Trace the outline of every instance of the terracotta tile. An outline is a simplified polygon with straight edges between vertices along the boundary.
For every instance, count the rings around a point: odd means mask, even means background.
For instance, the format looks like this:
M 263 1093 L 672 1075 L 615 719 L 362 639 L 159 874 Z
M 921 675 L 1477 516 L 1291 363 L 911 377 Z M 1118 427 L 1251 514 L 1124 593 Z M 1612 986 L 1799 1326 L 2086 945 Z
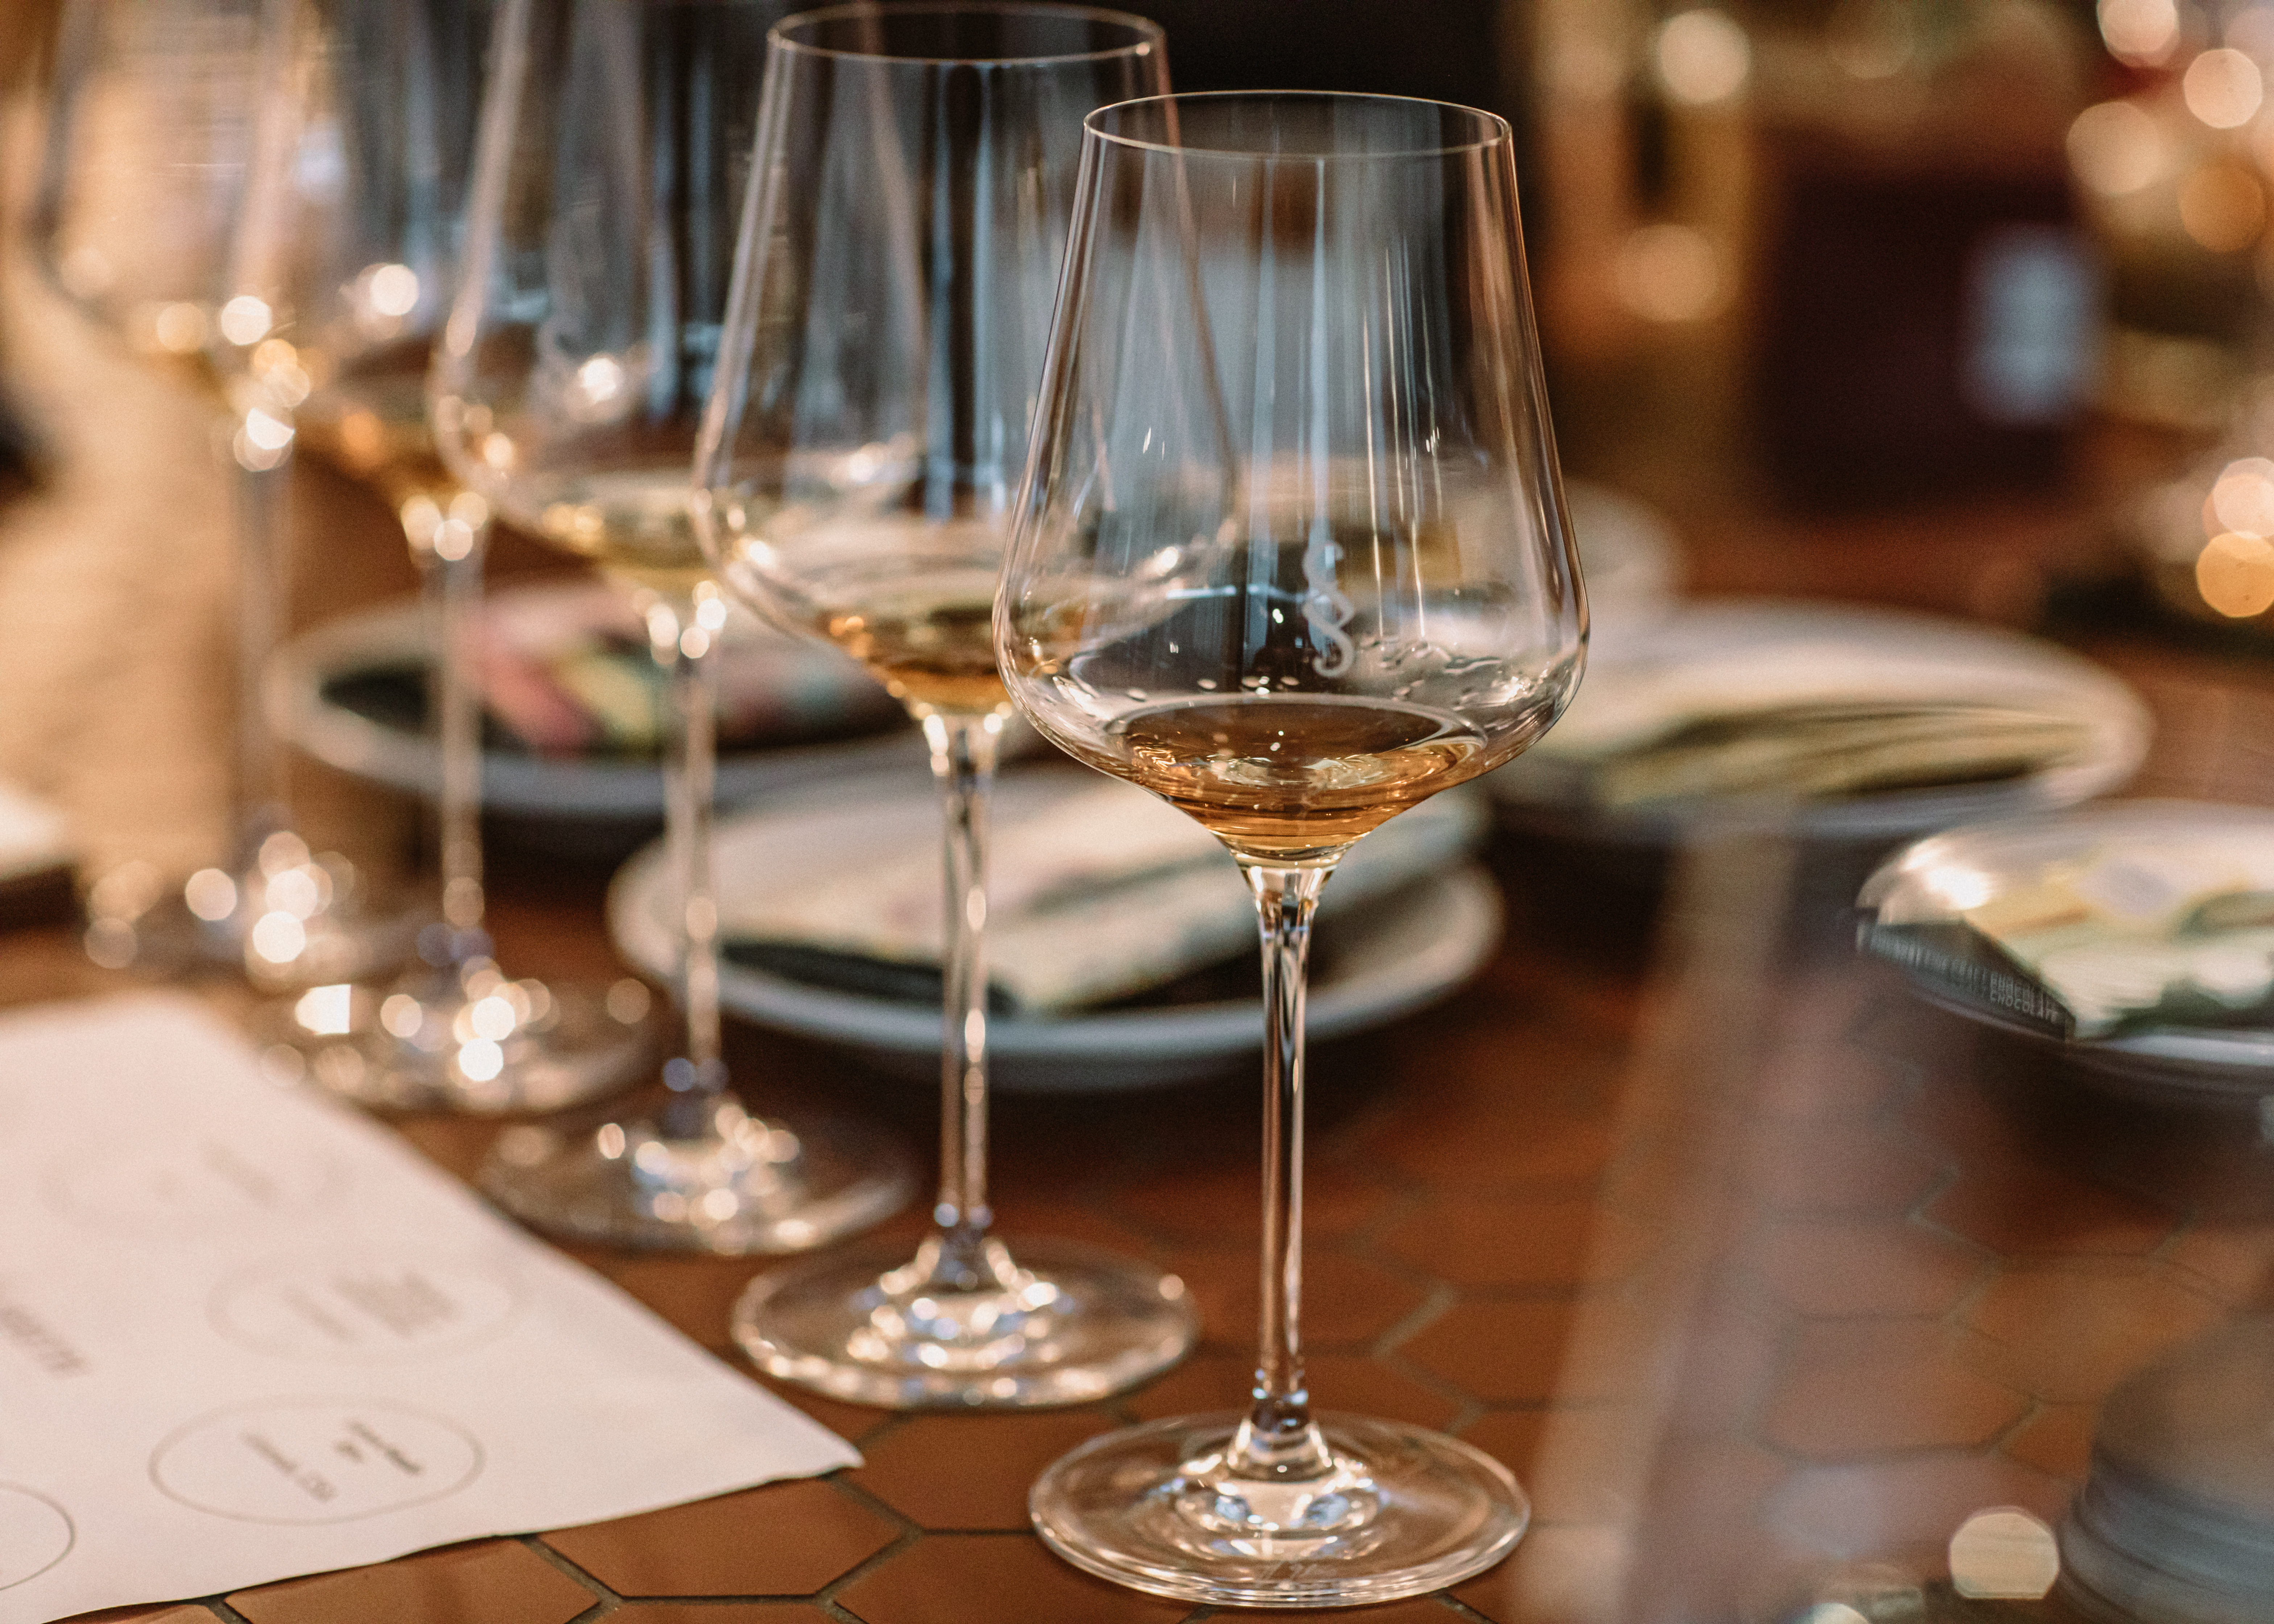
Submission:
M 915 1416 L 900 1422 L 867 1448 L 867 1465 L 850 1473 L 850 1478 L 927 1530 L 1025 1530 L 1028 1526 L 1027 1492 L 1042 1470 L 1078 1444 L 1118 1425 L 1113 1417 L 1094 1409 L 982 1417 Z
M 1683 1138 L 1639 1134 L 1628 1143 L 1606 1174 L 1595 1198 L 1606 1207 L 1644 1221 L 1661 1222 L 1683 1218 L 1693 1213 L 1698 1202 L 1720 1181 L 1713 1170 L 1702 1166 L 1695 1147 Z
M 1605 1624 L 1618 1618 L 1630 1558 L 1621 1530 L 1608 1528 L 1543 1526 L 1529 1530 L 1510 1557 L 1496 1567 L 1456 1588 L 1450 1594 L 1496 1624 Z
M 2070 1497 L 2067 1484 L 1998 1455 L 1938 1454 L 1908 1460 L 1812 1467 L 1795 1471 L 1768 1499 L 1763 1514 L 1772 1530 L 1800 1549 L 1841 1560 L 1886 1559 L 1897 1550 L 1940 1547 L 1968 1517 L 1981 1509 L 2012 1506 L 2028 1510 L 2049 1522 L 2058 1522 Z
M 507 1541 L 491 1541 L 448 1548 L 382 1565 L 343 1570 L 237 1592 L 229 1597 L 229 1605 L 253 1624 L 398 1624 L 412 1619 L 478 1619 L 484 1624 L 564 1624 L 599 1599 L 523 1545 Z
M 1667 1439 L 1654 1469 L 1640 1522 L 1649 1532 L 1638 1546 L 1620 1617 L 1654 1620 L 1722 1620 L 1781 1616 L 1741 1600 L 1767 1566 L 1769 1540 L 1760 1524 L 1760 1508 L 1790 1472 L 1790 1463 L 1751 1444 L 1732 1438 Z
M 1304 1261 L 1302 1324 L 1306 1345 L 1330 1346 L 1369 1343 L 1399 1323 L 1426 1301 L 1427 1289 L 1374 1263 L 1323 1248 L 1306 1248 Z M 1254 1342 L 1260 1304 L 1260 1257 L 1253 1248 L 1184 1252 L 1174 1259 L 1175 1267 L 1192 1292 L 1201 1319 L 1205 1342 L 1243 1349 Z
M 767 1265 L 764 1259 L 618 1253 L 607 1257 L 600 1271 L 677 1329 L 727 1361 L 738 1371 L 847 1440 L 856 1442 L 884 1423 L 889 1412 L 848 1404 L 757 1376 L 730 1335 L 732 1308 L 749 1282 Z
M 1992 1267 L 1989 1259 L 1943 1237 L 1898 1219 L 1864 1222 L 1785 1222 L 1771 1229 L 1752 1250 L 1756 1266 L 1775 1298 L 1800 1313 L 1819 1316 L 1941 1314 L 1954 1305 Z
M 728 1327 L 733 1306 L 750 1281 L 768 1266 L 768 1259 L 651 1253 L 619 1254 L 602 1266 L 602 1273 L 689 1338 L 715 1351 L 733 1348 Z
M 801 1596 L 814 1593 L 900 1537 L 900 1529 L 825 1481 L 802 1480 L 774 1485 L 623 1519 L 547 1533 L 545 1542 L 621 1596 L 634 1597 Z
M 633 1604 L 621 1606 L 605 1615 L 614 1624 L 834 1624 L 834 1616 L 809 1603 L 762 1603 L 733 1605 L 666 1603 Z
M 867 1624 L 1175 1624 L 1193 1613 L 1191 1605 L 1141 1595 L 1089 1576 L 1055 1558 L 1031 1535 L 932 1535 L 894 1556 L 836 1593 L 835 1603 Z
M 1761 1207 L 1787 1213 L 1901 1216 L 1924 1199 L 1947 1176 L 1945 1157 L 1891 1126 L 1836 1123 L 1766 1124 L 1750 1130 L 1741 1152 L 1740 1178 Z
M 1133 1257 L 1146 1257 L 1152 1250 L 1147 1235 L 1085 1200 L 1039 1197 L 1015 1188 L 1005 1191 L 996 1208 L 996 1229 L 1014 1245 L 1026 1237 L 1065 1238 L 1083 1242 Z
M 1993 1378 L 2048 1402 L 2097 1403 L 2118 1381 L 2174 1343 L 2207 1329 L 2223 1316 L 2218 1304 L 2142 1265 L 2116 1262 L 2022 1269 L 2001 1274 L 1964 1311 L 1963 1321 L 1982 1335 L 1969 1348 L 1969 1361 Z
M 389 1123 L 404 1139 L 438 1165 L 460 1178 L 471 1183 L 502 1125 L 494 1120 L 473 1116 L 435 1114 L 392 1117 Z
M 1309 1610 L 1222 1608 L 1208 1615 L 1212 1619 L 1270 1620 L 1272 1624 L 1452 1624 L 1460 1615 L 1434 1598 L 1423 1598 L 1377 1607 L 1359 1609 Z
M 1643 1414 L 1629 1406 L 1594 1406 L 1490 1412 L 1463 1430 L 1461 1436 L 1512 1470 L 1532 1500 L 1535 1519 L 1541 1524 L 1613 1524 L 1631 1522 L 1646 1492 L 1654 1439 Z
M 2093 1434 L 2100 1409 L 2097 1404 L 2042 1404 L 2021 1429 L 1999 1446 L 2002 1453 L 2049 1475 L 2080 1483 L 2086 1474 Z
M 1805 1328 L 1761 1428 L 1764 1441 L 1804 1456 L 1834 1460 L 1884 1452 L 1984 1445 L 2005 1432 L 2028 1411 L 2028 1401 L 1961 1364 L 1953 1332 L 1933 1320 L 1877 1320 L 1826 1323 Z
M 1987 1169 L 1971 1166 L 1926 1207 L 1923 1216 L 1956 1234 L 2004 1255 L 2143 1255 L 2156 1249 L 2177 1227 L 2176 1214 L 2142 1198 L 2037 1165 L 2015 1165 Z
M 1306 1380 L 1316 1408 L 1442 1428 L 1461 1410 L 1460 1402 L 1373 1357 L 1314 1350 L 1306 1354 Z M 1254 1371 L 1254 1357 L 1203 1350 L 1125 1402 L 1132 1413 L 1143 1419 L 1244 1408 L 1249 1402 Z
M 1698 1307 L 1682 1332 L 1668 1420 L 1692 1432 L 1715 1432 L 1745 1425 L 1756 1413 L 1783 1363 L 1792 1327 L 1782 1315 L 1758 1312 L 1732 1292 L 1716 1293 Z
M 1467 1195 L 1437 1195 L 1397 1222 L 1381 1238 L 1383 1251 L 1416 1269 L 1459 1286 L 1570 1287 L 1611 1283 L 1632 1272 L 1656 1242 L 1655 1227 L 1586 1200 L 1520 1200 Z
M 2181 1234 L 2160 1254 L 2160 1260 L 2183 1270 L 2225 1302 L 2263 1307 L 2274 1306 L 2274 1224 L 2215 1224 L 2197 1222 Z
M 1487 1070 L 1463 1067 L 1464 1056 L 1447 1056 L 1438 1074 L 1401 1090 L 1394 1109 L 1360 1136 L 1363 1151 L 1417 1178 L 1443 1187 L 1585 1189 L 1598 1180 L 1617 1147 L 1611 1109 L 1619 1056 L 1605 1053 L 1613 1046 L 1565 1041 L 1525 1045 L 1517 1064 L 1536 1075 L 1502 1080 Z M 1491 1064 L 1507 1066 L 1511 1049 L 1504 1033 L 1495 1032 L 1484 1047 L 1497 1049 Z M 1558 1086 L 1542 1087 L 1542 1076 L 1554 1076 Z
M 1461 1303 L 1431 1322 L 1397 1349 L 1398 1357 L 1487 1404 L 1543 1403 L 1554 1399 L 1573 1403 L 1630 1396 L 1650 1350 L 1642 1347 L 1631 1312 L 1615 1303 L 1600 1299 L 1580 1304 L 1561 1302 Z M 1583 1334 L 1589 1354 L 1583 1364 L 1572 1364 L 1566 1348 Z
M 1847 1022 L 1847 1010 L 1825 1010 L 1822 1027 L 1785 1036 L 1754 1074 L 1751 1115 L 1810 1121 L 1865 1119 L 1879 1114 L 1902 1086 L 1908 1069 L 1900 1062 L 1856 1049 L 1841 1029 Z
M 1261 1183 L 1257 1162 L 1245 1157 L 1235 1162 L 1159 1169 L 1114 1192 L 1109 1205 L 1114 1214 L 1142 1228 L 1181 1242 L 1224 1245 L 1255 1240 L 1261 1234 Z M 1359 1166 L 1313 1157 L 1306 1165 L 1304 1182 L 1305 1232 L 1307 1238 L 1329 1239 L 1346 1235 L 1377 1216 L 1390 1201 L 1390 1189 L 1377 1175 Z
M 1902 1119 L 1933 1146 L 1950 1152 L 1974 1167 L 2026 1165 L 2040 1158 L 2044 1151 L 2040 1139 L 2005 1101 L 1985 1091 L 1975 1064 L 1962 1064 L 1930 1069 L 1916 1097 L 1901 1113 Z

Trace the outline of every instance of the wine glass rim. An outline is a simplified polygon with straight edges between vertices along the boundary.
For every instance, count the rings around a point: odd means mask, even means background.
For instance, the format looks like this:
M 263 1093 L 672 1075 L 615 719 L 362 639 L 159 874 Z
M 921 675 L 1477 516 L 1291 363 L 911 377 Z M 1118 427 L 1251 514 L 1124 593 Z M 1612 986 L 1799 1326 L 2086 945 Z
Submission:
M 784 18 L 767 31 L 770 48 L 818 57 L 922 66 L 973 65 L 985 67 L 1039 66 L 1146 56 L 1156 52 L 1165 45 L 1165 32 L 1158 23 L 1133 12 L 1070 4 L 1035 4 L 1030 0 L 911 0 L 905 4 L 879 4 L 875 0 L 854 0 L 850 3 L 815 8 Z M 1113 24 L 1126 27 L 1134 37 L 1125 44 L 1089 50 L 1005 56 L 940 56 L 859 50 L 821 45 L 791 38 L 787 31 L 797 26 L 835 20 L 855 16 L 915 17 L 928 16 L 1013 15 Z
M 1135 150 L 1171 154 L 1188 159 L 1225 159 L 1242 162 L 1318 162 L 1448 157 L 1513 146 L 1513 132 L 1506 119 L 1498 114 L 1460 103 L 1371 93 L 1276 89 L 1245 89 L 1165 94 L 1130 99 L 1095 109 L 1083 119 L 1086 134 L 1098 141 Z M 1130 135 L 1104 128 L 1103 122 L 1111 115 L 1142 106 L 1236 102 L 1263 103 L 1335 102 L 1417 107 L 1458 114 L 1478 122 L 1484 132 L 1477 139 L 1382 151 L 1315 153 L 1272 152 L 1258 148 L 1192 146 Z

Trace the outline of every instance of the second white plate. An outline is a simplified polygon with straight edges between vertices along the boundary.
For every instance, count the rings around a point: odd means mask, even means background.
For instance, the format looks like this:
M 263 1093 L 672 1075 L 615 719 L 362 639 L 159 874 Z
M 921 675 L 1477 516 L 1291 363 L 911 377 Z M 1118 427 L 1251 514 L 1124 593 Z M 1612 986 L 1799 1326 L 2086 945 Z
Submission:
M 1959 823 L 2067 807 L 2119 787 L 2139 769 L 2152 734 L 2152 720 L 2135 694 L 2115 674 L 2064 649 L 2018 633 L 1913 612 L 1830 602 L 1732 598 L 1688 603 L 1639 638 L 1592 660 L 1582 687 L 1618 682 L 1622 673 L 1714 668 L 1805 646 L 1835 645 L 1845 658 L 1879 662 L 1888 672 L 1931 672 L 1936 680 L 1999 703 L 2035 707 L 2087 723 L 2092 741 L 2082 756 L 2020 778 L 1794 802 L 1721 799 L 1608 809 L 1588 798 L 1582 765 L 1544 750 L 1522 757 L 1484 779 L 1513 825 L 1617 845 L 1668 846 L 1715 823 L 1772 824 L 1788 831 L 1828 839 L 1880 839 L 1922 834 Z
M 1459 863 L 1398 892 L 1323 918 L 1318 929 L 1321 971 L 1309 989 L 1307 1034 L 1318 1041 L 1370 1028 L 1429 1004 L 1472 977 L 1497 946 L 1502 919 L 1498 890 L 1474 863 Z M 1261 1051 L 1263 1020 L 1259 1001 L 1236 1001 L 1042 1018 L 996 1017 L 987 1034 L 996 1085 L 1013 1092 L 1111 1092 L 1158 1086 L 1216 1074 Z M 897 777 L 798 792 L 721 822 L 715 837 L 719 891 L 794 882 L 806 875 L 937 844 L 940 812 L 928 780 Z M 720 967 L 724 1005 L 760 1024 L 847 1046 L 884 1069 L 921 1079 L 937 1079 L 942 1017 L 936 1007 L 821 989 L 730 962 Z M 651 846 L 621 869 L 609 894 L 608 916 L 613 940 L 629 961 L 652 979 L 668 980 L 674 959 L 662 850 Z M 998 808 L 1013 814 L 1028 797 L 1055 795 L 1066 773 L 1041 770 L 1006 777 L 998 786 Z

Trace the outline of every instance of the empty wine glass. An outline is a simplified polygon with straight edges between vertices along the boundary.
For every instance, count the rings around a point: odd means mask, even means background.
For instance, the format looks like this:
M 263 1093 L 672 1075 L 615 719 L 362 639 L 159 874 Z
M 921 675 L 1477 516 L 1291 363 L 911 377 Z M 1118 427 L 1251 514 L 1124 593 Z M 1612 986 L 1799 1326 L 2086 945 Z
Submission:
M 534 534 L 596 561 L 632 595 L 671 691 L 673 736 L 665 773 L 684 1047 L 662 1066 L 668 1098 L 660 1112 L 596 1124 L 516 1128 L 501 1137 L 480 1184 L 503 1207 L 536 1226 L 586 1238 L 725 1252 L 797 1251 L 875 1222 L 902 1204 L 912 1187 L 907 1159 L 888 1139 L 849 1123 L 772 1124 L 749 1115 L 729 1090 L 720 1049 L 717 945 L 710 845 L 715 709 L 712 652 L 727 612 L 690 529 L 689 471 L 698 417 L 714 369 L 772 7 L 752 0 L 501 0 L 458 288 L 431 380 L 433 431 L 445 463 L 475 494 Z
M 1527 1503 L 1507 1469 L 1462 1442 L 1414 1426 L 1311 1412 L 1299 1335 L 1305 971 L 1314 906 L 1335 865 L 1361 836 L 1422 799 L 1507 762 L 1549 726 L 1577 683 L 1586 619 L 1561 493 L 1523 267 L 1509 126 L 1492 115 L 1421 101 L 1336 95 L 1225 94 L 1133 102 L 1091 116 L 1063 289 L 995 625 L 1004 674 L 1019 709 L 1069 753 L 1163 795 L 1223 839 L 1260 906 L 1266 1020 L 1261 1353 L 1247 1410 L 1163 1420 L 1096 1440 L 1050 1467 L 1031 1492 L 1033 1522 L 1052 1549 L 1082 1568 L 1138 1589 L 1213 1605 L 1359 1605 L 1444 1587 L 1501 1559 L 1523 1532 Z
M 319 452 L 380 494 L 403 523 L 423 584 L 437 751 L 440 918 L 419 933 L 418 966 L 396 980 L 323 985 L 269 1012 L 272 1065 L 294 1063 L 324 1086 L 366 1103 L 411 1109 L 550 1110 L 623 1085 L 647 1057 L 648 1034 L 633 1004 L 576 985 L 507 976 L 494 960 L 486 930 L 479 820 L 481 763 L 471 625 L 480 598 L 489 508 L 444 468 L 427 427 L 424 385 L 452 287 L 492 7 L 486 0 L 284 0 L 280 25 L 292 31 L 263 114 L 280 127 L 261 144 L 249 190 L 257 201 L 235 252 L 235 287 L 267 310 L 265 334 L 246 357 L 278 420 L 292 424 L 297 446 Z
M 933 1231 L 914 1255 L 875 1246 L 770 1272 L 755 1282 L 734 1312 L 734 1334 L 762 1370 L 841 1397 L 893 1406 L 1051 1404 L 1093 1398 L 1140 1380 L 1182 1356 L 1194 1332 L 1181 1282 L 1145 1264 L 1061 1243 L 1020 1243 L 1016 1254 L 992 1231 L 986 1177 L 985 831 L 988 791 L 1008 709 L 989 629 L 1008 509 L 1020 476 L 1086 113 L 1166 85 L 1161 30 L 1140 18 L 1058 5 L 843 5 L 788 19 L 776 28 L 724 356 L 697 471 L 698 527 L 727 584 L 779 622 L 831 640 L 869 665 L 922 725 L 945 805 L 946 884 L 941 1178 Z
M 237 493 L 236 715 L 230 788 L 233 849 L 223 862 L 169 881 L 150 864 L 133 862 L 100 878 L 89 894 L 88 952 L 109 966 L 230 963 L 271 987 L 338 981 L 399 961 L 410 944 L 407 918 L 373 906 L 361 875 L 337 853 L 315 853 L 292 826 L 285 755 L 262 714 L 263 670 L 282 634 L 291 594 L 281 502 L 291 431 L 244 375 L 252 307 L 237 302 L 235 253 L 250 209 L 257 147 L 278 128 L 263 112 L 266 93 L 279 82 L 292 41 L 289 0 L 69 0 L 59 20 L 56 62 L 39 181 L 26 226 L 35 260 L 69 299 L 141 354 L 182 365 L 228 411 Z

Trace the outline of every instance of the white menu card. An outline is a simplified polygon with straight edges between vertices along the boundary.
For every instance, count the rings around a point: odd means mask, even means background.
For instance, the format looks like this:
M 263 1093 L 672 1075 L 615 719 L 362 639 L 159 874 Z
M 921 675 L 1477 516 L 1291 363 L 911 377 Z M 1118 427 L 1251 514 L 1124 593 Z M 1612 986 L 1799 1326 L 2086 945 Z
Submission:
M 96 1607 L 202 1596 L 473 1538 L 584 1523 L 860 1462 L 850 1446 L 700 1350 L 614 1287 L 505 1222 L 386 1130 L 326 1100 L 270 1085 L 245 1041 L 185 998 L 144 995 L 0 1018 L 0 1624 L 38 1624 Z

